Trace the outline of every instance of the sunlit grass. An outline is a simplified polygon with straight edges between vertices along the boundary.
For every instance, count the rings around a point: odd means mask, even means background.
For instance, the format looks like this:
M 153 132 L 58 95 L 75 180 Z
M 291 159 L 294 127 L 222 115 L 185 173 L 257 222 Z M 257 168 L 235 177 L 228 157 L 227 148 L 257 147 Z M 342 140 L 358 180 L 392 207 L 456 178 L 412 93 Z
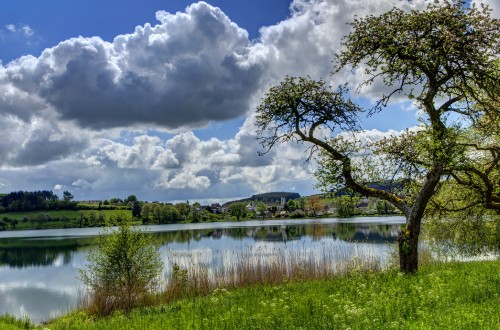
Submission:
M 134 310 L 128 315 L 118 312 L 106 318 L 93 318 L 82 312 L 75 312 L 44 326 L 52 330 L 65 329 L 498 329 L 500 325 L 500 274 L 500 261 L 439 264 L 423 266 L 417 275 L 405 275 L 393 270 L 382 272 L 365 272 L 358 270 L 328 279 L 300 281 L 285 281 L 279 285 L 267 284 L 248 286 L 235 290 L 217 289 L 202 297 L 192 297 L 157 306 Z

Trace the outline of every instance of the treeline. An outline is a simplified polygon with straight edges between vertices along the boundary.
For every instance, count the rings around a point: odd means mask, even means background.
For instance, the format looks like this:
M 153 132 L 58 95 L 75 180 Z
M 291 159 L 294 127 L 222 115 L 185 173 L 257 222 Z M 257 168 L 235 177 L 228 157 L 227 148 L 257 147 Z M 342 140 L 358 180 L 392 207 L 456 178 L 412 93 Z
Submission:
M 77 203 L 70 200 L 72 197 L 61 200 L 51 191 L 43 190 L 41 191 L 32 191 L 34 192 L 22 191 L 12 192 L 8 194 L 4 194 L 0 195 L 0 212 L 36 211 L 41 210 L 73 210 L 77 208 Z
M 156 203 L 145 203 L 140 206 L 140 210 L 134 211 L 138 204 L 134 204 L 133 213 L 134 217 L 139 215 L 144 224 L 168 224 L 181 222 L 185 222 L 185 221 L 193 223 L 209 221 L 216 221 L 222 219 L 224 216 L 220 214 L 215 214 L 215 211 L 208 206 L 203 207 L 198 203 L 189 204 L 189 203 L 168 204 Z
M 248 202 L 253 201 L 257 202 L 257 201 L 265 203 L 278 203 L 280 202 L 282 197 L 284 197 L 286 201 L 287 202 L 291 200 L 299 199 L 301 197 L 300 194 L 296 193 L 286 192 L 267 192 L 269 193 L 265 193 L 253 195 L 249 198 L 244 199 L 236 201 L 231 201 L 225 204 L 229 205 L 236 202 Z
M 260 201 L 265 203 L 276 202 L 280 202 L 281 198 L 284 197 L 286 201 L 293 200 L 297 199 L 301 197 L 300 194 L 296 193 L 286 192 L 268 192 L 270 193 L 265 193 L 253 195 L 251 196 L 250 200 L 256 201 Z

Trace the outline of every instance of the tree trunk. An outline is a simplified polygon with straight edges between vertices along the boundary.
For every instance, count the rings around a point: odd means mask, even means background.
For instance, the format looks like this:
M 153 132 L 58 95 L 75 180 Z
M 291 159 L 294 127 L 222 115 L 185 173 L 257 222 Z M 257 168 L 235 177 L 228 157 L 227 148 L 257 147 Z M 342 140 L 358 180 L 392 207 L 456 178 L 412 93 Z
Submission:
M 422 218 L 414 218 L 410 217 L 407 221 L 406 229 L 402 231 L 399 235 L 398 240 L 399 256 L 400 264 L 400 271 L 404 273 L 416 273 L 418 270 L 418 242 L 420 231 L 421 222 Z
M 418 237 L 408 237 L 403 230 L 399 236 L 398 241 L 399 253 L 400 267 L 400 271 L 404 273 L 416 273 L 418 270 Z

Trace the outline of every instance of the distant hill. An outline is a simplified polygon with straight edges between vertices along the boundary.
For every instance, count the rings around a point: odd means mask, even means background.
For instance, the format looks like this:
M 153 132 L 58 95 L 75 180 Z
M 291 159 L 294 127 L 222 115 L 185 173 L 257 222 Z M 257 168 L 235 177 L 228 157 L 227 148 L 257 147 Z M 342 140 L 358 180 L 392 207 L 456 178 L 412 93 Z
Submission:
M 403 190 L 408 182 L 407 180 L 398 180 L 400 181 L 386 182 L 376 182 L 365 184 L 369 187 L 372 188 L 386 191 L 391 192 L 403 191 Z M 335 191 L 330 191 L 330 193 L 334 194 L 337 196 L 349 195 L 353 194 L 346 188 L 345 188 Z M 355 195 L 360 195 L 357 193 L 355 193 Z
M 245 199 L 238 200 L 234 201 L 231 201 L 225 204 L 228 205 L 237 202 L 243 202 L 260 201 L 266 203 L 271 203 L 275 202 L 278 203 L 280 202 L 282 197 L 284 197 L 288 203 L 289 200 L 297 199 L 301 197 L 300 194 L 296 193 L 286 192 L 269 192 L 267 193 L 257 194 Z

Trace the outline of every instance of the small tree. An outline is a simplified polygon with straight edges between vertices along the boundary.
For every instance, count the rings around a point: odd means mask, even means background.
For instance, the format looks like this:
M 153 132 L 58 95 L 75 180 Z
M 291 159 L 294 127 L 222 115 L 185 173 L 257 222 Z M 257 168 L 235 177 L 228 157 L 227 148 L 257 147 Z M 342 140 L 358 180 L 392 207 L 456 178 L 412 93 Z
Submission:
M 258 216 L 260 216 L 264 217 L 266 215 L 267 211 L 267 205 L 260 201 L 256 203 L 256 212 Z
M 63 190 L 63 200 L 66 202 L 70 202 L 74 197 L 69 191 L 65 190 L 64 192 Z
M 124 201 L 124 203 L 128 203 L 126 204 L 131 203 L 138 202 L 138 200 L 136 196 L 134 195 L 129 195 Z
M 238 222 L 242 217 L 244 217 L 245 216 L 247 211 L 246 208 L 246 203 L 242 202 L 236 202 L 231 204 L 230 204 L 228 208 L 231 215 L 236 216 Z
M 156 286 L 163 267 L 159 251 L 159 244 L 153 236 L 134 229 L 126 221 L 122 221 L 116 231 L 105 230 L 97 239 L 98 249 L 91 251 L 87 257 L 88 264 L 86 269 L 80 269 L 80 277 L 88 289 L 89 296 L 87 307 L 93 314 L 106 315 L 117 309 L 128 311 L 135 307 L 139 306 Z
M 319 212 L 320 212 L 324 210 L 324 206 L 319 196 L 313 195 L 308 198 L 308 208 L 310 212 L 313 216 L 317 216 Z
M 64 224 L 64 228 L 66 228 L 69 221 L 69 218 L 65 216 L 63 216 L 62 215 L 61 220 Z
M 136 202 L 132 202 L 132 217 L 136 218 L 140 218 L 141 216 L 141 204 L 140 206 L 139 202 L 135 201 Z
M 356 205 L 358 201 L 358 198 L 351 196 L 340 196 L 335 199 L 334 203 L 336 208 L 337 215 L 344 218 L 347 217 L 351 217 L 355 215 L 356 213 Z
M 393 205 L 385 201 L 380 200 L 376 202 L 376 209 L 378 214 L 389 214 L 393 213 L 394 209 Z

